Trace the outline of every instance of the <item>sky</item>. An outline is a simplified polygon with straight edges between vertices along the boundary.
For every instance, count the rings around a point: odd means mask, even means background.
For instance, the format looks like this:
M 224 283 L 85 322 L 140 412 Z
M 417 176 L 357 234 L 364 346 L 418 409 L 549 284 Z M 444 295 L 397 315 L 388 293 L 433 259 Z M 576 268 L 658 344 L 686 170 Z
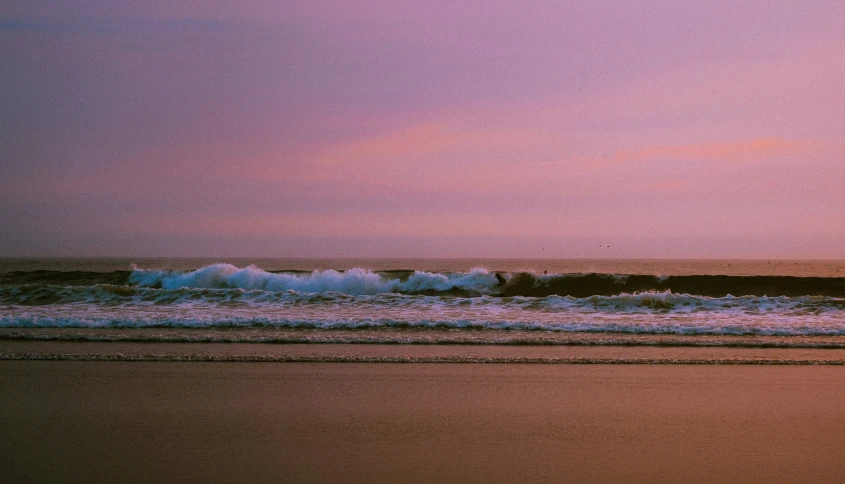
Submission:
M 613 258 L 845 258 L 845 1 L 828 1 L 440 1 L 237 1 L 5 0 L 0 11 L 0 256 L 478 257 Z

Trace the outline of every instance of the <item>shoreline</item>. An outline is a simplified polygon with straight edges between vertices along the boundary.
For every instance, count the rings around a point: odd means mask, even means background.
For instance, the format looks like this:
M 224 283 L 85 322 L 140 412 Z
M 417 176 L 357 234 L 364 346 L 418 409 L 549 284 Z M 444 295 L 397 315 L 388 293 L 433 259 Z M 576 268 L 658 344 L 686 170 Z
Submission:
M 641 364 L 740 365 L 845 365 L 845 350 L 837 348 L 787 348 L 696 346 L 558 345 L 535 346 L 501 345 L 395 344 L 278 344 L 227 342 L 203 343 L 111 341 L 65 341 L 0 339 L 0 360 L 24 360 L 189 362 L 368 363 L 465 363 L 516 364 Z
M 246 343 L 278 345 L 295 344 L 364 344 L 387 345 L 546 346 L 651 346 L 704 347 L 845 349 L 845 335 L 666 334 L 656 333 L 593 332 L 569 332 L 486 329 L 399 328 L 325 329 L 301 328 L 160 328 L 156 327 L 136 328 L 44 328 L 0 327 L 0 341 L 128 342 L 141 343 Z

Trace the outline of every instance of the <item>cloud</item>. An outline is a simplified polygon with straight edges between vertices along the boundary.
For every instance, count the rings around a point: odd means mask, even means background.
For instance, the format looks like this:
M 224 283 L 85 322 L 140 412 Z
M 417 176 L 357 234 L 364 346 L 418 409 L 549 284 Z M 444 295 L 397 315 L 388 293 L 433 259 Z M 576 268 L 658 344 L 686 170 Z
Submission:
M 701 161 L 739 161 L 756 160 L 794 154 L 813 145 L 813 142 L 789 140 L 778 138 L 760 138 L 726 142 L 715 142 L 680 145 L 652 146 L 634 150 L 621 150 L 616 152 L 613 158 L 617 161 L 629 161 L 668 158 L 678 160 Z
M 327 164 L 373 163 L 423 158 L 446 154 L 476 156 L 493 153 L 516 153 L 526 150 L 533 150 L 563 145 L 558 137 L 538 132 L 507 130 L 463 130 L 455 129 L 444 123 L 429 123 L 412 127 L 404 130 L 328 147 L 320 150 L 315 158 L 318 163 Z
M 565 156 L 569 149 L 561 137 L 548 132 L 505 129 L 477 129 L 444 123 L 421 123 L 404 129 L 386 133 L 377 133 L 349 141 L 322 145 L 316 144 L 298 157 L 295 166 L 280 161 L 277 165 L 256 170 L 251 176 L 263 179 L 290 180 L 295 179 L 302 182 L 352 184 L 374 187 L 388 187 L 436 192 L 459 190 L 474 192 L 506 189 L 522 182 L 534 184 L 548 174 L 550 160 L 558 160 Z

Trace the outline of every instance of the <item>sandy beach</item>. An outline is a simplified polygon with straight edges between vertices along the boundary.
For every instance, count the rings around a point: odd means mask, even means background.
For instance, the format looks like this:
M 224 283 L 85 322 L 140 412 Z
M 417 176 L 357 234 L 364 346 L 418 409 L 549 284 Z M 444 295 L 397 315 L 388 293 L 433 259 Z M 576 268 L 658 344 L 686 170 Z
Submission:
M 3 469 L 7 482 L 675 482 L 841 482 L 845 477 L 841 455 L 844 443 L 845 370 L 829 366 L 433 364 L 89 362 L 0 361 L 0 415 Z

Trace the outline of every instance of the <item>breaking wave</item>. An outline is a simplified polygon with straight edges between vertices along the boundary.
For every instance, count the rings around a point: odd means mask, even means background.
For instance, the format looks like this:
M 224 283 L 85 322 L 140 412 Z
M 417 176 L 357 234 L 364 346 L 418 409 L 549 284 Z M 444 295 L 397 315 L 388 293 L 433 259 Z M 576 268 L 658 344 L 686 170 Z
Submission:
M 130 271 L 90 272 L 31 271 L 0 274 L 0 328 L 251 328 L 258 327 L 327 330 L 377 328 L 641 333 L 647 334 L 792 335 L 845 335 L 845 278 L 766 276 L 660 276 L 628 274 L 570 274 L 496 273 L 480 267 L 467 272 L 373 271 L 365 269 L 268 272 L 255 266 L 239 267 L 229 264 L 213 264 L 191 271 L 134 269 Z
M 532 297 L 561 296 L 583 297 L 658 292 L 712 297 L 739 296 L 810 296 L 845 297 L 845 277 L 749 276 L 694 275 L 680 276 L 662 276 L 631 274 L 556 274 L 540 275 L 526 272 L 496 273 L 480 267 L 467 272 L 442 273 L 407 270 L 377 272 L 360 268 L 342 271 L 330 270 L 269 272 L 254 266 L 240 268 L 230 264 L 213 264 L 193 271 L 151 270 L 114 271 L 105 273 L 77 271 L 70 272 L 54 271 L 13 272 L 0 274 L 0 286 L 38 285 L 83 286 L 105 285 L 174 290 L 185 288 L 204 289 L 235 289 L 277 292 L 294 291 L 302 293 L 340 293 L 350 295 L 371 295 L 391 293 L 418 294 L 447 294 L 467 296 L 528 296 Z
M 92 304 L 102 306 L 162 306 L 235 308 L 242 307 L 277 309 L 296 307 L 326 307 L 345 308 L 441 310 L 461 309 L 468 311 L 503 311 L 514 310 L 553 313 L 571 311 L 621 313 L 638 312 L 661 313 L 691 313 L 713 311 L 724 312 L 729 311 L 750 313 L 785 312 L 812 314 L 835 311 L 845 311 L 845 298 L 818 296 L 739 296 L 713 297 L 674 293 L 670 291 L 651 291 L 617 294 L 608 296 L 594 295 L 584 297 L 562 296 L 506 296 L 494 295 L 472 296 L 436 293 L 431 294 L 388 292 L 372 294 L 348 294 L 336 291 L 320 292 L 231 288 L 207 288 L 179 287 L 171 288 L 98 284 L 93 286 L 65 286 L 29 284 L 13 286 L 0 286 L 0 303 L 18 306 L 35 306 L 81 304 Z M 304 279 L 298 287 L 307 287 L 315 282 Z M 355 289 L 369 286 L 359 285 Z
M 485 269 L 474 269 L 468 273 L 454 273 L 446 274 L 415 271 L 407 278 L 391 277 L 358 268 L 345 271 L 326 270 L 303 274 L 299 273 L 270 273 L 254 266 L 241 268 L 228 264 L 215 264 L 190 272 L 134 270 L 127 282 L 143 287 L 159 287 L 165 289 L 194 288 L 232 288 L 278 292 L 291 291 L 315 293 L 338 292 L 348 295 L 463 291 L 481 294 L 492 293 L 498 283 L 496 277 Z

